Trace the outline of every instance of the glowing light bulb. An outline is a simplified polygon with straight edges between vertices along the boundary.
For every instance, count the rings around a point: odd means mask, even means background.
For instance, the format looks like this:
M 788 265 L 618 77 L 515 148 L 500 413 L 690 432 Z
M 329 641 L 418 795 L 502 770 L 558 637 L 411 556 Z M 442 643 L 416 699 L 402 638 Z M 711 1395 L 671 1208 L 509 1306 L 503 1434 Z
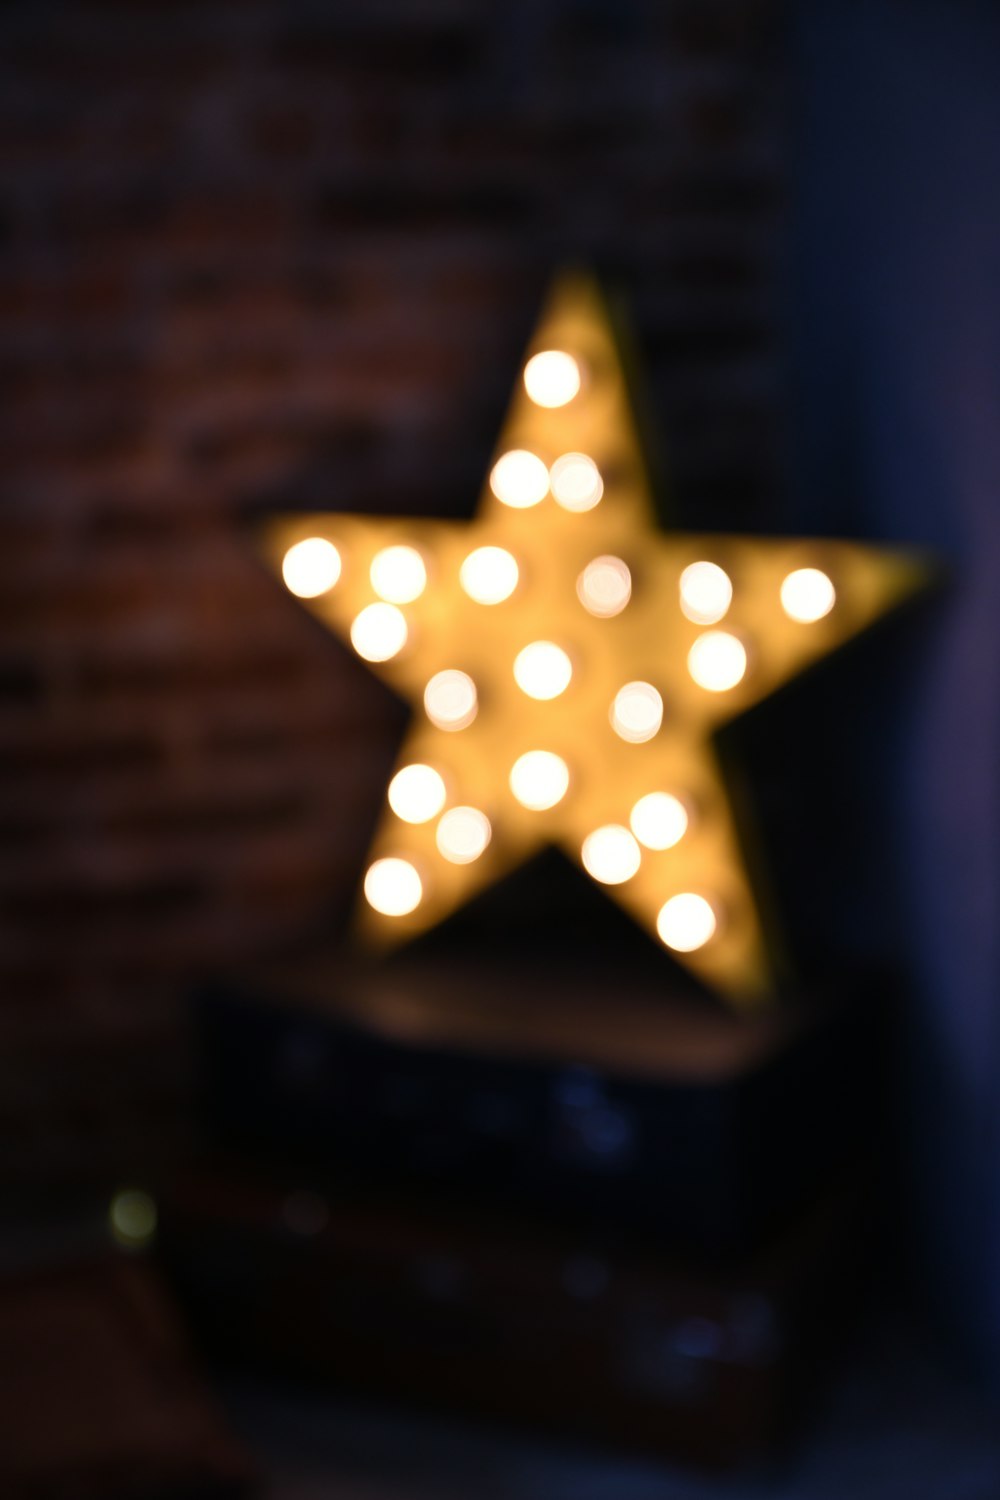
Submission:
M 814 568 L 802 568 L 794 571 L 787 575 L 781 584 L 780 597 L 783 610 L 790 619 L 800 623 L 812 623 L 828 615 L 836 602 L 836 591 L 830 578 L 823 572 Z
M 643 743 L 654 737 L 661 726 L 663 714 L 663 701 L 659 692 L 649 683 L 638 681 L 626 684 L 617 692 L 610 713 L 612 727 L 621 738 L 632 743 Z
M 476 549 L 467 556 L 461 564 L 459 576 L 462 588 L 473 601 L 485 605 L 498 604 L 510 597 L 518 583 L 519 575 L 518 565 L 513 555 L 501 547 L 485 546 Z
M 382 549 L 373 558 L 370 569 L 370 578 L 373 589 L 383 600 L 396 604 L 412 602 L 424 592 L 427 580 L 426 566 L 420 553 L 412 546 L 396 545 Z
M 490 821 L 480 810 L 470 806 L 459 806 L 451 809 L 443 815 L 436 829 L 436 844 L 443 857 L 454 864 L 468 864 L 479 858 L 488 846 L 492 833 Z
M 555 461 L 550 472 L 550 483 L 553 495 L 560 506 L 570 512 L 585 512 L 594 508 L 602 498 L 604 487 L 602 476 L 593 460 L 583 453 L 567 453 Z
M 490 486 L 496 498 L 506 505 L 516 509 L 529 508 L 539 503 L 549 491 L 549 476 L 547 467 L 537 455 L 525 450 L 511 450 L 502 456 L 493 467 L 490 477 Z
M 745 648 L 736 636 L 724 631 L 710 631 L 699 636 L 692 645 L 688 654 L 688 669 L 692 678 L 700 687 L 713 692 L 723 692 L 732 689 L 743 679 L 747 668 L 747 657 Z
M 509 780 L 511 791 L 518 802 L 527 809 L 535 811 L 546 810 L 556 805 L 566 794 L 569 784 L 569 770 L 564 760 L 552 752 L 542 750 L 528 751 L 517 759 L 511 770 Z
M 445 669 L 432 677 L 427 684 L 424 693 L 424 706 L 428 717 L 436 727 L 449 731 L 457 731 L 465 728 L 473 722 L 478 710 L 478 698 L 475 684 L 469 675 L 457 669 Z
M 387 794 L 390 808 L 402 820 L 411 824 L 422 824 L 436 816 L 444 805 L 447 793 L 444 780 L 434 768 L 426 764 L 416 763 L 402 768 L 390 781 Z
M 108 1211 L 109 1223 L 113 1238 L 126 1249 L 137 1249 L 151 1241 L 156 1231 L 158 1216 L 156 1203 L 150 1194 L 140 1189 L 131 1188 L 118 1191 L 111 1200 Z
M 678 952 L 692 952 L 704 946 L 714 935 L 717 929 L 718 921 L 714 907 L 706 898 L 696 893 L 684 892 L 671 897 L 660 910 L 656 923 L 659 936 L 666 946 Z
M 513 670 L 516 683 L 526 695 L 534 699 L 544 701 L 553 699 L 565 691 L 572 677 L 572 664 L 566 652 L 552 642 L 538 641 L 528 645 L 520 651 L 515 659 Z
M 315 598 L 333 588 L 340 578 L 342 564 L 340 554 L 335 546 L 325 538 L 313 537 L 297 542 L 286 551 L 282 564 L 282 577 L 289 591 L 301 598 Z
M 632 831 L 641 844 L 652 850 L 665 850 L 677 844 L 687 831 L 689 820 L 688 812 L 683 802 L 672 794 L 661 792 L 654 792 L 641 797 L 632 808 L 629 821 Z
M 390 857 L 376 860 L 367 871 L 364 882 L 364 895 L 373 909 L 383 915 L 392 917 L 407 915 L 416 909 L 423 896 L 422 884 L 418 872 L 410 862 L 400 858 Z
M 577 361 L 565 351 L 547 350 L 537 354 L 528 360 L 523 373 L 524 386 L 529 397 L 535 404 L 548 408 L 556 408 L 565 405 L 577 395 L 581 387 L 581 372 Z
M 622 560 L 613 556 L 608 555 L 595 558 L 586 566 L 577 579 L 576 589 L 579 600 L 588 612 L 598 618 L 610 618 L 622 612 L 630 600 L 632 587 L 630 570 Z
M 722 568 L 710 562 L 700 561 L 687 566 L 680 575 L 680 607 L 683 614 L 691 621 L 698 624 L 711 624 L 723 619 L 730 606 L 733 592 L 731 580 Z
M 582 862 L 588 873 L 599 882 L 611 885 L 620 884 L 632 878 L 639 868 L 641 860 L 639 845 L 628 829 L 621 825 L 611 824 L 598 828 L 584 839 L 581 851 Z
M 359 656 L 368 661 L 377 662 L 386 661 L 397 655 L 406 643 L 408 635 L 406 618 L 396 606 L 386 603 L 376 603 L 365 607 L 355 618 L 350 629 L 351 642 Z

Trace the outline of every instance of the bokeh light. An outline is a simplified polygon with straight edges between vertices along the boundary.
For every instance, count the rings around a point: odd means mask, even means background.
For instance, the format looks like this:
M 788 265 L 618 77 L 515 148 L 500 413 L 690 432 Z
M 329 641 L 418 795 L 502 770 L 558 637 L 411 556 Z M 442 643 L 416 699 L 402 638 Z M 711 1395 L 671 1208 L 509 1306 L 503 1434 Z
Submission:
M 364 895 L 374 910 L 385 916 L 402 916 L 413 912 L 420 903 L 423 895 L 422 881 L 415 867 L 404 858 L 386 857 L 375 861 L 367 871 L 364 882 Z
M 282 576 L 288 590 L 300 598 L 312 598 L 320 596 L 334 587 L 340 578 L 342 566 L 340 553 L 334 545 L 324 538 L 312 537 L 301 541 L 290 547 L 285 554 L 282 563 Z
M 460 568 L 460 582 L 463 589 L 472 600 L 483 605 L 496 605 L 510 597 L 517 585 L 519 578 L 519 569 L 516 559 L 508 550 L 494 546 L 484 546 L 474 550 L 463 561 Z
M 426 586 L 427 574 L 423 557 L 417 549 L 406 545 L 395 545 L 380 550 L 373 558 L 370 569 L 370 581 L 375 592 L 385 601 L 395 604 L 412 602 L 422 594 Z
M 576 589 L 579 600 L 590 614 L 598 618 L 611 618 L 621 613 L 629 602 L 632 590 L 631 574 L 628 567 L 620 558 L 607 555 L 595 558 L 583 569 L 577 580 Z
M 830 578 L 823 571 L 813 568 L 802 568 L 794 571 L 787 575 L 781 584 L 780 597 L 783 610 L 789 618 L 798 623 L 814 623 L 830 613 L 836 601 L 836 591 Z
M 688 654 L 688 667 L 691 677 L 700 687 L 713 692 L 723 692 L 732 689 L 743 679 L 747 668 L 747 655 L 743 644 L 736 636 L 724 631 L 710 631 L 699 636 L 692 645 Z
M 698 561 L 685 568 L 681 574 L 679 583 L 680 605 L 683 614 L 695 624 L 708 624 L 715 623 L 724 617 L 730 607 L 733 591 L 730 577 L 720 566 L 707 561 Z
M 545 463 L 536 455 L 526 450 L 510 450 L 495 463 L 490 476 L 490 486 L 496 498 L 509 507 L 517 509 L 529 508 L 539 503 L 549 491 L 549 474 Z
M 596 829 L 583 840 L 581 858 L 586 871 L 596 880 L 605 884 L 621 884 L 634 876 L 641 864 L 641 853 L 635 837 L 623 825 L 611 824 Z
M 112 1197 L 108 1211 L 109 1225 L 115 1241 L 124 1248 L 137 1249 L 149 1244 L 155 1235 L 158 1219 L 156 1202 L 150 1194 L 138 1188 L 127 1188 L 119 1191 Z
M 535 404 L 547 408 L 557 408 L 565 405 L 577 395 L 581 387 L 581 370 L 576 360 L 567 352 L 556 350 L 545 350 L 527 360 L 523 374 L 524 385 L 529 397 Z
M 536 700 L 547 701 L 560 696 L 568 686 L 572 677 L 572 664 L 566 652 L 556 644 L 548 641 L 536 641 L 523 648 L 515 658 L 513 672 L 517 684 L 526 695 Z
M 459 731 L 469 726 L 475 719 L 478 709 L 478 696 L 475 683 L 469 675 L 457 669 L 445 669 L 434 675 L 427 684 L 424 693 L 424 706 L 428 717 L 436 727 L 449 731 Z
M 555 753 L 543 750 L 533 750 L 521 755 L 512 767 L 509 778 L 509 785 L 516 800 L 527 809 L 535 811 L 547 810 L 560 802 L 567 792 L 569 784 L 569 770 L 565 761 Z
M 430 766 L 422 763 L 415 763 L 404 767 L 393 776 L 388 789 L 388 800 L 393 812 L 402 820 L 411 824 L 422 824 L 436 816 L 444 805 L 447 793 L 445 783 L 440 773 Z
M 661 908 L 657 918 L 657 931 L 664 944 L 675 951 L 685 953 L 692 952 L 704 946 L 715 934 L 718 923 L 714 907 L 704 896 L 691 892 L 684 892 L 671 897 Z
M 635 681 L 625 685 L 617 692 L 610 711 L 610 718 L 612 726 L 621 739 L 631 743 L 643 743 L 654 737 L 661 726 L 663 715 L 663 700 L 657 689 L 647 682 Z
M 455 864 L 469 864 L 481 856 L 489 844 L 492 834 L 491 822 L 481 810 L 470 806 L 460 806 L 451 809 L 442 816 L 436 830 L 436 842 L 438 849 L 444 858 Z
M 687 830 L 689 823 L 689 815 L 684 803 L 674 795 L 664 792 L 652 792 L 640 798 L 632 808 L 629 821 L 632 831 L 641 844 L 650 849 L 660 851 L 671 848 L 679 842 Z
M 386 661 L 397 655 L 406 643 L 408 636 L 408 629 L 405 617 L 396 606 L 386 603 L 374 603 L 362 609 L 353 621 L 350 631 L 351 642 L 359 656 L 368 661 L 375 662 Z
M 594 461 L 583 453 L 566 453 L 556 460 L 550 471 L 550 484 L 553 495 L 559 505 L 567 511 L 581 513 L 593 509 L 601 500 L 604 490 L 603 479 Z

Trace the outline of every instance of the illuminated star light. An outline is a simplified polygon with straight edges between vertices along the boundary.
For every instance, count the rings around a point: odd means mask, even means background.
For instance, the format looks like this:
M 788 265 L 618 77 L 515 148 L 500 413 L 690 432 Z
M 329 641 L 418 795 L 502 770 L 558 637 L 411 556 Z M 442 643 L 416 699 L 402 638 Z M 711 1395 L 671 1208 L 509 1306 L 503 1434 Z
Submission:
M 290 591 L 339 635 L 413 707 L 363 876 L 358 918 L 367 937 L 388 944 L 416 935 L 551 842 L 559 845 L 681 963 L 736 1004 L 758 1002 L 774 991 L 774 963 L 712 743 L 715 730 L 861 630 L 920 585 L 925 571 L 911 558 L 851 543 L 658 533 L 621 366 L 601 297 L 589 278 L 568 275 L 557 282 L 528 351 L 496 450 L 488 462 L 476 518 L 468 524 L 331 514 L 274 518 L 264 533 L 265 554 Z

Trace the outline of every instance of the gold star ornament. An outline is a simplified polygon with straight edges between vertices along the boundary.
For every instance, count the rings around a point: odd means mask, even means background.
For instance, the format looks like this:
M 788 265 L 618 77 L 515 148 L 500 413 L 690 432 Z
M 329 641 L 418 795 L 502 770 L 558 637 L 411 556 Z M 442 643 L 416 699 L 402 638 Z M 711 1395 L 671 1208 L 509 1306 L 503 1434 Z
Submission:
M 774 965 L 713 744 L 714 731 L 865 627 L 920 584 L 924 570 L 911 558 L 846 542 L 658 533 L 621 365 L 605 308 L 591 280 L 574 274 L 557 280 L 532 342 L 471 524 L 337 514 L 281 515 L 264 528 L 264 553 L 290 590 L 412 705 L 413 714 L 386 797 L 364 876 L 357 920 L 367 936 L 388 944 L 420 933 L 549 843 L 556 843 L 699 979 L 739 1005 L 759 1002 L 773 990 Z

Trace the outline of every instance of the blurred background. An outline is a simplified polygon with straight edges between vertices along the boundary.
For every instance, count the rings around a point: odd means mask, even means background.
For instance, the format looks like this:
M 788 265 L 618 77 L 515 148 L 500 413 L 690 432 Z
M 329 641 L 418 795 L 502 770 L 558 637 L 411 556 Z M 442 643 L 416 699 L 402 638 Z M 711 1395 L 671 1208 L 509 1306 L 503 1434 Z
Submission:
M 1000 1366 L 997 672 L 1000 440 L 1000 14 L 984 0 L 569 0 L 184 3 L 36 0 L 0 18 L 0 536 L 0 885 L 0 1173 L 5 1186 L 0 1381 L 19 1416 L 0 1443 L 0 1471 L 13 1495 L 434 1495 L 769 1495 L 995 1495 L 1000 1478 L 994 1397 Z M 470 1148 L 427 1210 L 416 1161 L 405 1185 L 354 1169 L 350 1112 L 326 1119 L 339 1019 L 312 997 L 306 1027 L 279 976 L 253 996 L 212 976 L 336 953 L 405 718 L 404 706 L 282 591 L 254 554 L 250 526 L 262 511 L 290 508 L 469 517 L 550 277 L 566 263 L 593 266 L 626 318 L 664 527 L 837 537 L 931 549 L 949 572 L 935 597 L 752 715 L 726 738 L 752 790 L 774 884 L 803 974 L 845 1002 L 828 1052 L 823 1119 L 849 1122 L 810 1176 L 807 1140 L 769 1224 L 735 1224 L 723 1255 L 707 1233 L 755 1183 L 704 1166 L 697 1111 L 683 1128 L 703 1194 L 664 1236 L 638 1222 L 656 1178 L 624 1175 L 613 1215 L 636 1235 L 598 1254 L 585 1172 L 555 1221 L 505 1181 L 509 1257 L 542 1287 L 548 1250 L 588 1306 L 619 1262 L 625 1284 L 677 1299 L 668 1372 L 643 1388 L 672 1413 L 640 1439 L 629 1427 L 629 1389 L 609 1355 L 587 1400 L 615 1386 L 625 1444 L 593 1417 L 568 1448 L 540 1398 L 533 1426 L 463 1425 L 462 1358 L 432 1417 L 416 1416 L 417 1376 L 384 1408 L 315 1350 L 297 1362 L 348 1253 L 384 1265 L 363 1306 L 390 1305 L 416 1264 L 431 1304 L 455 1304 L 455 1268 L 486 1254 L 495 1172 Z M 797 1327 L 793 1282 L 814 1311 L 834 1284 L 851 1337 L 752 1358 L 776 1379 L 711 1398 L 691 1373 L 721 1363 L 712 1298 L 773 1299 Z M 708 1007 L 716 1120 L 745 1118 L 732 1099 L 764 1055 L 798 1077 L 800 1039 L 748 1040 Z M 492 932 L 544 892 L 561 915 L 597 911 L 569 873 L 546 866 L 497 896 Z M 447 1323 L 401 1310 L 374 1334 L 387 1362 L 422 1363 Z M 589 1110 L 601 1066 L 549 1058 L 559 1110 Z M 476 1101 L 485 1047 L 450 1050 L 449 1087 Z M 817 1393 L 803 1418 L 783 1420 L 790 1369 Z M 311 1292 L 255 1324 L 276 1276 Z M 225 1286 L 248 1338 L 229 1340 L 210 1307 Z M 675 1459 L 735 1462 L 735 1479 L 690 1477 Z M 507 1387 L 533 1364 L 529 1338 L 508 1350 Z M 608 917 L 601 941 L 631 951 L 632 930 Z M 512 1063 L 501 1089 L 525 1099 L 535 1085 Z M 794 1098 L 773 1136 L 801 1134 Z M 853 1250 L 826 1261 L 845 1222 Z

